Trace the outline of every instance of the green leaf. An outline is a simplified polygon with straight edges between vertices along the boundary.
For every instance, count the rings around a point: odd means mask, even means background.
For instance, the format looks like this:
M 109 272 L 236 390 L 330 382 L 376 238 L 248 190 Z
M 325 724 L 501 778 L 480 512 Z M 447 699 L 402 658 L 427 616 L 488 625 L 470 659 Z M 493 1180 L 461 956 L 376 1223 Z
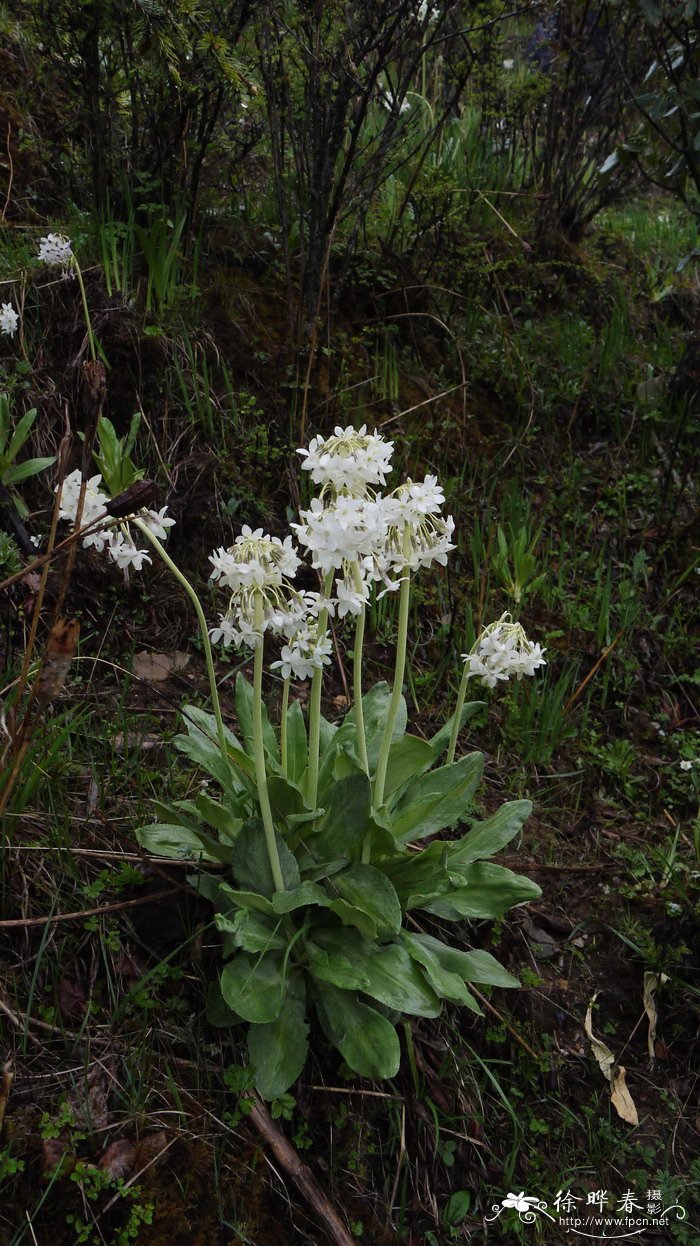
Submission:
M 258 892 L 236 889 L 223 882 L 215 884 L 217 893 L 208 895 L 224 912 L 234 912 L 239 908 L 250 910 L 272 916 L 275 912 L 271 900 Z M 210 889 L 204 890 L 200 884 L 197 888 L 207 894 Z
M 216 829 L 230 841 L 234 840 L 244 820 L 234 816 L 225 806 L 214 800 L 205 791 L 200 791 L 195 799 L 194 806 L 199 816 L 209 825 Z
M 202 859 L 206 861 L 222 861 L 221 850 L 211 851 L 204 845 L 208 838 L 183 825 L 162 823 L 149 825 L 138 828 L 135 833 L 137 839 L 141 846 L 154 855 L 180 859 Z M 212 841 L 208 841 L 211 848 Z
M 54 456 L 26 460 L 22 463 L 8 467 L 3 475 L 3 482 L 7 485 L 15 485 L 28 478 L 41 472 L 49 467 L 56 461 Z
M 290 705 L 287 712 L 287 767 L 289 779 L 299 784 L 304 774 L 307 766 L 307 733 L 301 703 L 295 699 Z
M 296 825 L 307 820 L 308 816 L 313 814 L 306 802 L 303 794 L 299 788 L 282 775 L 272 774 L 268 780 L 268 792 L 273 812 L 276 816 L 276 821 L 283 821 L 290 825 Z
M 285 1093 L 302 1072 L 308 1051 L 308 1025 L 306 1021 L 306 995 L 303 976 L 294 974 L 289 986 L 282 1011 L 277 1019 L 266 1024 L 255 1024 L 250 1026 L 247 1036 L 249 1059 L 255 1070 L 255 1086 L 264 1099 L 270 1101 Z
M 404 842 L 425 838 L 455 824 L 466 816 L 483 769 L 483 754 L 471 753 L 449 765 L 430 771 L 413 782 L 405 790 L 398 805 L 392 812 L 391 822 L 397 839 Z
M 28 411 L 19 420 L 16 425 L 8 446 L 6 454 L 8 463 L 12 464 L 26 441 L 32 428 L 37 416 L 37 409 L 33 408 Z M 56 459 L 51 459 L 52 463 Z
M 306 880 L 293 890 L 276 893 L 272 898 L 272 904 L 275 912 L 281 914 L 290 912 L 302 907 L 317 905 L 324 907 L 330 907 L 330 899 L 322 887 L 313 882 Z
M 398 1071 L 400 1060 L 400 1044 L 395 1030 L 387 1018 L 349 993 L 326 986 L 317 1002 L 319 1019 L 329 1039 L 339 1051 L 351 1069 L 362 1076 L 381 1079 L 394 1077 Z
M 371 801 L 371 787 L 368 777 L 360 771 L 336 782 L 331 789 L 325 812 L 313 834 L 305 836 L 305 845 L 316 861 L 348 855 L 361 843 L 370 817 Z
M 232 871 L 237 884 L 241 889 L 259 893 L 265 896 L 273 896 L 276 890 L 268 855 L 262 819 L 256 818 L 245 823 L 240 830 L 231 854 Z M 277 846 L 285 889 L 292 890 L 300 884 L 299 868 L 295 858 L 283 840 L 276 835 Z
M 499 916 L 513 906 L 535 899 L 541 894 L 540 888 L 528 878 L 518 875 L 503 867 L 487 862 L 476 862 L 465 869 L 461 874 L 466 886 L 456 889 L 447 895 L 421 907 L 437 916 L 450 920 L 465 918 L 493 919 Z
M 379 945 L 366 941 L 350 930 L 315 930 L 307 946 L 311 972 L 322 979 L 345 989 L 361 990 L 386 1006 L 400 1012 L 429 1017 L 438 1015 L 440 1008 L 439 1000 L 416 964 L 412 961 L 404 947 L 397 943 Z M 326 954 L 327 960 L 317 954 L 317 949 Z
M 450 891 L 454 885 L 450 874 L 446 868 L 448 845 L 442 841 L 435 841 L 422 851 L 383 862 L 382 868 L 392 882 L 404 910 L 422 906 L 425 901 L 435 898 Z
M 241 748 L 235 736 L 225 727 L 225 735 L 231 767 L 225 765 L 219 749 L 215 718 L 196 706 L 184 706 L 182 712 L 188 735 L 175 737 L 175 746 L 218 780 L 225 789 L 239 792 L 252 790 L 255 785 L 255 770 L 254 763 Z
M 409 956 L 422 966 L 429 981 L 438 996 L 468 1007 L 477 1014 L 481 1011 L 475 997 L 467 990 L 462 975 L 447 968 L 435 950 L 425 945 L 419 937 L 404 931 L 403 938 Z
M 520 987 L 519 981 L 511 974 L 489 953 L 480 949 L 466 950 L 455 949 L 430 935 L 412 934 L 405 936 L 411 941 L 412 945 L 437 957 L 443 967 L 450 972 L 458 975 L 466 982 L 484 983 L 508 989 Z
M 482 823 L 474 823 L 468 834 L 458 841 L 447 846 L 448 856 L 448 868 L 455 873 L 461 873 L 462 869 L 474 861 L 490 857 L 507 845 L 521 830 L 532 809 L 532 802 L 528 800 L 520 800 L 505 803 L 494 815 Z
M 252 686 L 240 670 L 236 678 L 235 695 L 236 713 L 247 751 L 250 756 L 254 755 L 253 709 L 254 701 L 254 692 Z M 263 701 L 262 712 L 263 744 L 266 755 L 276 763 L 280 761 L 275 733 L 268 719 L 266 706 Z
M 362 699 L 367 750 L 370 773 L 375 771 L 388 713 L 392 690 L 387 682 L 380 682 L 367 692 Z M 401 697 L 392 737 L 392 742 L 397 742 L 404 735 L 407 724 L 407 711 L 405 699 Z M 354 723 L 354 711 L 351 710 L 346 720 Z
M 273 1021 L 279 1016 L 283 1001 L 285 989 L 284 960 L 279 953 L 255 956 L 240 951 L 224 968 L 221 975 L 221 991 L 225 1002 L 248 1022 L 265 1023 Z
M 431 743 L 411 735 L 405 735 L 390 746 L 385 787 L 385 799 L 395 792 L 416 774 L 421 773 L 431 765 L 434 759 Z
M 232 918 L 220 913 L 215 914 L 214 921 L 216 927 L 220 932 L 231 936 L 233 944 L 236 948 L 247 952 L 262 953 L 277 950 L 285 950 L 288 941 L 279 932 L 281 923 L 279 919 L 272 919 L 253 910 L 240 908 Z
M 215 980 L 210 983 L 207 991 L 205 1008 L 207 1020 L 210 1024 L 216 1027 L 230 1027 L 241 1023 L 242 1019 L 225 1001 L 221 992 L 220 982 Z
M 398 934 L 401 928 L 402 915 L 399 900 L 395 890 L 388 878 L 378 870 L 368 864 L 356 863 L 347 870 L 335 875 L 330 886 L 332 890 L 337 890 L 341 898 L 356 909 L 368 915 L 376 925 L 378 930 L 390 934 Z

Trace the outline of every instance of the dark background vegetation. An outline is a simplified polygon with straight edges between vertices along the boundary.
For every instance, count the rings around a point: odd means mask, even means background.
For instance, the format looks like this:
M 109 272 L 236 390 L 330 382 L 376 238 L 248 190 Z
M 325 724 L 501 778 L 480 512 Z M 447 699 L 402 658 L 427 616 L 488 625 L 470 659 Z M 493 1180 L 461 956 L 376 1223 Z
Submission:
M 510 608 L 549 653 L 545 674 L 493 696 L 468 738 L 487 753 L 485 810 L 507 796 L 531 795 L 536 809 L 509 861 L 543 886 L 540 903 L 466 932 L 472 944 L 491 948 L 524 982 L 519 993 L 492 992 L 484 1019 L 452 1015 L 413 1027 L 413 1058 L 389 1087 L 357 1086 L 316 1036 L 315 1061 L 274 1112 L 362 1242 L 559 1241 L 512 1218 L 485 1228 L 482 1218 L 506 1192 L 657 1190 L 690 1209 L 689 1220 L 648 1241 L 690 1243 L 698 1176 L 698 792 L 697 543 L 698 235 L 700 171 L 697 2 L 446 3 L 424 16 L 410 0 L 218 3 L 213 0 L 27 0 L 0 5 L 0 297 L 23 313 L 20 336 L 0 343 L 0 381 L 16 418 L 36 406 L 32 453 L 50 456 L 70 433 L 78 465 L 87 344 L 77 285 L 34 263 L 39 238 L 51 228 L 68 234 L 79 257 L 107 378 L 107 413 L 121 435 L 142 411 L 137 455 L 178 521 L 169 546 L 207 599 L 207 554 L 246 522 L 283 534 L 301 498 L 296 446 L 339 423 L 368 423 L 395 437 L 400 471 L 438 474 L 457 522 L 459 545 L 445 574 L 420 581 L 413 603 L 408 698 L 414 731 L 427 730 L 451 709 L 463 653 L 481 626 Z M 183 871 L 143 860 L 133 835 L 157 796 L 197 785 L 171 746 L 181 701 L 206 695 L 192 611 L 164 570 L 124 577 L 81 550 L 66 603 L 83 628 L 69 684 L 36 736 L 3 823 L 2 921 L 37 918 L 37 925 L 0 927 L 0 1024 L 16 1075 L 0 1145 L 0 1238 L 10 1244 L 323 1242 L 315 1219 L 265 1159 L 238 1097 L 247 1083 L 236 1035 L 206 1025 L 203 1000 L 218 956 L 206 906 L 188 892 Z M 10 709 L 37 586 L 26 579 L 4 594 L 5 695 Z M 619 1119 L 582 1027 L 594 993 L 594 1030 L 625 1065 L 640 1124 Z M 372 608 L 370 662 L 378 678 L 386 672 L 396 621 L 387 599 Z M 48 475 L 27 489 L 31 532 L 44 539 L 52 503 Z M 164 683 L 137 674 L 141 651 L 188 656 Z M 341 625 L 326 711 L 345 708 L 345 633 Z M 644 974 L 659 976 L 657 1037 L 649 1052 Z M 44 919 L 146 896 L 152 902 L 65 922 Z M 21 551 L 0 532 L 3 578 L 21 565 Z M 238 664 L 232 654 L 219 663 L 225 691 Z

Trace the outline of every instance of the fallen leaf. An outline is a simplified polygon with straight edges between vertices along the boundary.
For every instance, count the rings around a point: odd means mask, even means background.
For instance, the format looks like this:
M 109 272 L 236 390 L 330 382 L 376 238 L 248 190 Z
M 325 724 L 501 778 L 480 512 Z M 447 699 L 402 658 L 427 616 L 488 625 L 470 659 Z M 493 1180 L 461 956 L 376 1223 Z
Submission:
M 98 1167 L 109 1174 L 112 1179 L 124 1178 L 136 1170 L 137 1162 L 137 1147 L 134 1142 L 126 1139 L 118 1139 L 109 1146 L 100 1158 Z
M 644 976 L 643 997 L 643 1005 L 649 1021 L 647 1039 L 649 1056 L 652 1061 L 655 1056 L 655 1044 L 658 1016 L 654 998 L 655 993 L 659 986 L 668 981 L 668 975 L 664 974 L 658 975 L 652 972 L 645 972 Z
M 597 996 L 596 992 L 589 1004 L 584 1023 L 584 1030 L 590 1042 L 594 1055 L 602 1073 L 608 1081 L 612 1081 L 612 1067 L 614 1063 L 614 1057 L 609 1048 L 600 1040 L 594 1036 L 592 1029 L 592 1008 Z
M 110 1114 L 108 1103 L 114 1081 L 114 1066 L 98 1064 L 92 1067 L 86 1079 L 68 1093 L 67 1101 L 73 1112 L 74 1120 L 79 1126 L 93 1131 L 107 1126 L 110 1122 Z
M 69 1133 L 65 1131 L 58 1136 L 60 1137 L 43 1139 L 41 1165 L 43 1174 L 54 1170 L 60 1165 L 62 1173 L 71 1172 L 76 1163 L 76 1157 L 72 1148 Z
M 639 1122 L 637 1110 L 626 1084 L 626 1069 L 622 1066 L 618 1066 L 612 1083 L 611 1100 L 619 1116 L 625 1121 L 636 1126 Z
M 64 1016 L 84 1016 L 87 1008 L 87 995 L 83 987 L 79 983 L 63 977 L 56 987 L 56 996 L 59 1009 Z
M 139 678 L 149 682 L 162 682 L 166 680 L 175 672 L 185 669 L 190 660 L 190 655 L 181 651 L 175 651 L 171 654 L 159 653 L 150 653 L 143 651 L 135 655 L 133 662 L 133 673 Z
M 43 662 L 35 685 L 37 702 L 43 708 L 57 698 L 62 690 L 67 679 L 71 664 L 76 653 L 80 630 L 79 620 L 60 619 L 52 628 L 47 643 Z
M 139 1141 L 138 1148 L 138 1166 L 140 1170 L 153 1162 L 157 1164 L 160 1154 L 168 1147 L 168 1136 L 166 1130 L 162 1129 L 148 1134 Z

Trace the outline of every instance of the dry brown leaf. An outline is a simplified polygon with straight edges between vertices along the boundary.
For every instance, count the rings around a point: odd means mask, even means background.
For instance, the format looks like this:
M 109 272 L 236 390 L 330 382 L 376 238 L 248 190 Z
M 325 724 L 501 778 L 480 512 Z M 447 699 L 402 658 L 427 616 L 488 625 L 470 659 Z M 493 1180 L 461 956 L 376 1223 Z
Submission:
M 593 1034 L 592 1027 L 592 1008 L 597 996 L 597 992 L 590 1001 L 584 1023 L 584 1030 L 590 1042 L 594 1055 L 602 1073 L 608 1081 L 612 1081 L 612 1067 L 614 1063 L 614 1056 L 606 1045 Z
M 87 1009 L 87 993 L 79 983 L 67 978 L 62 978 L 59 982 L 56 989 L 56 996 L 59 1009 L 64 1016 L 84 1016 Z
M 108 1106 L 108 1102 L 114 1082 L 114 1066 L 109 1064 L 97 1064 L 92 1067 L 86 1079 L 73 1088 L 67 1095 L 67 1101 L 73 1112 L 75 1122 L 81 1127 L 94 1130 L 106 1127 L 110 1122 L 111 1113 Z
M 99 1160 L 99 1168 L 107 1172 L 112 1179 L 124 1178 L 136 1170 L 137 1162 L 137 1146 L 132 1140 L 118 1139 L 109 1146 Z
M 645 972 L 644 976 L 643 997 L 643 1004 L 649 1023 L 647 1036 L 649 1057 L 653 1061 L 655 1054 L 655 1044 L 658 1016 L 654 998 L 655 993 L 659 986 L 668 980 L 668 975 L 664 974 L 658 975 L 652 972 Z
M 152 1163 L 157 1164 L 160 1154 L 165 1151 L 168 1144 L 168 1136 L 166 1130 L 162 1129 L 151 1132 L 143 1137 L 138 1144 L 138 1163 L 139 1169 L 143 1168 Z
M 626 1084 L 626 1069 L 622 1066 L 618 1066 L 612 1082 L 611 1097 L 612 1102 L 619 1116 L 626 1122 L 636 1126 L 639 1122 L 637 1110 Z
M 133 672 L 138 678 L 151 682 L 162 682 L 166 680 L 175 672 L 184 670 L 190 661 L 190 655 L 181 651 L 175 651 L 171 654 L 159 653 L 150 653 L 143 651 L 135 655 L 133 662 Z
M 75 619 L 69 620 L 61 619 L 52 627 L 47 643 L 43 663 L 37 680 L 36 695 L 38 704 L 43 708 L 58 697 L 66 682 L 71 664 L 76 653 L 80 631 L 79 621 Z

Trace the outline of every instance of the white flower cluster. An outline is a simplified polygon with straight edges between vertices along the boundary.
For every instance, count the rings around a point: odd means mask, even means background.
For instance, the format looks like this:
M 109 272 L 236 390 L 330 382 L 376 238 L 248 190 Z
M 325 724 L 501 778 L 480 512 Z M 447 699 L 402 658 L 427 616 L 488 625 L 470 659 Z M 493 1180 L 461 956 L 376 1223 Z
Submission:
M 210 558 L 213 568 L 211 578 L 230 590 L 231 594 L 227 611 L 220 618 L 218 626 L 210 631 L 213 643 L 257 648 L 266 633 L 285 640 L 280 658 L 272 667 L 280 669 L 284 678 L 295 677 L 303 681 L 330 661 L 331 639 L 319 627 L 319 614 L 327 604 L 319 593 L 301 593 L 291 583 L 301 562 L 289 536 L 283 541 L 246 526 L 229 549 L 220 548 Z
M 229 606 L 210 635 L 215 642 L 256 647 L 267 632 L 284 640 L 279 660 L 271 664 L 286 677 L 305 679 L 330 661 L 331 640 L 319 623 L 319 615 L 358 616 L 369 600 L 372 584 L 383 584 L 383 592 L 398 590 L 406 570 L 430 566 L 434 562 L 445 564 L 455 526 L 451 517 L 441 517 L 444 495 L 433 475 L 420 482 L 407 481 L 386 496 L 376 490 L 390 473 L 394 444 L 364 426 L 359 429 L 337 427 L 331 437 L 313 437 L 308 449 L 300 449 L 304 468 L 321 491 L 291 527 L 313 566 L 326 581 L 326 596 L 299 592 L 292 583 L 301 561 L 289 537 L 282 541 L 246 527 L 230 549 L 220 549 L 211 556 L 212 578 L 231 591 Z
M 12 336 L 16 333 L 20 318 L 10 302 L 0 304 L 0 332 L 4 335 Z
M 508 681 L 513 675 L 520 681 L 524 675 L 532 676 L 538 668 L 546 664 L 541 646 L 529 641 L 521 625 L 510 621 L 510 616 L 505 615 L 495 623 L 488 626 L 481 635 L 473 652 L 462 656 L 469 667 L 471 675 L 479 677 L 486 686 L 494 688 L 499 681 Z
M 55 266 L 68 267 L 73 257 L 71 240 L 59 234 L 50 233 L 41 239 L 38 255 L 38 259 L 49 266 Z
M 144 562 L 152 562 L 147 550 L 140 549 L 135 545 L 128 523 L 123 521 L 116 525 L 104 528 L 97 528 L 87 534 L 82 543 L 85 548 L 93 547 L 100 553 L 106 549 L 109 558 L 124 570 L 132 567 L 138 571 L 142 569 Z M 99 473 L 87 479 L 81 519 L 81 527 L 94 523 L 104 517 L 109 498 L 100 488 L 102 478 Z M 75 524 L 82 480 L 81 470 L 77 469 L 64 479 L 60 502 L 59 517 Z M 139 517 L 160 541 L 167 539 L 168 529 L 175 524 L 175 520 L 167 515 L 167 507 L 163 507 L 160 511 L 146 510 L 138 512 Z
M 393 454 L 393 443 L 386 440 L 376 433 L 369 435 L 365 424 L 360 429 L 336 427 L 333 436 L 326 439 L 319 436 L 312 439 L 308 449 L 302 448 L 296 452 L 304 458 L 303 469 L 309 471 L 314 483 L 333 490 L 354 495 L 369 486 L 383 485 L 391 468 L 390 460 Z

